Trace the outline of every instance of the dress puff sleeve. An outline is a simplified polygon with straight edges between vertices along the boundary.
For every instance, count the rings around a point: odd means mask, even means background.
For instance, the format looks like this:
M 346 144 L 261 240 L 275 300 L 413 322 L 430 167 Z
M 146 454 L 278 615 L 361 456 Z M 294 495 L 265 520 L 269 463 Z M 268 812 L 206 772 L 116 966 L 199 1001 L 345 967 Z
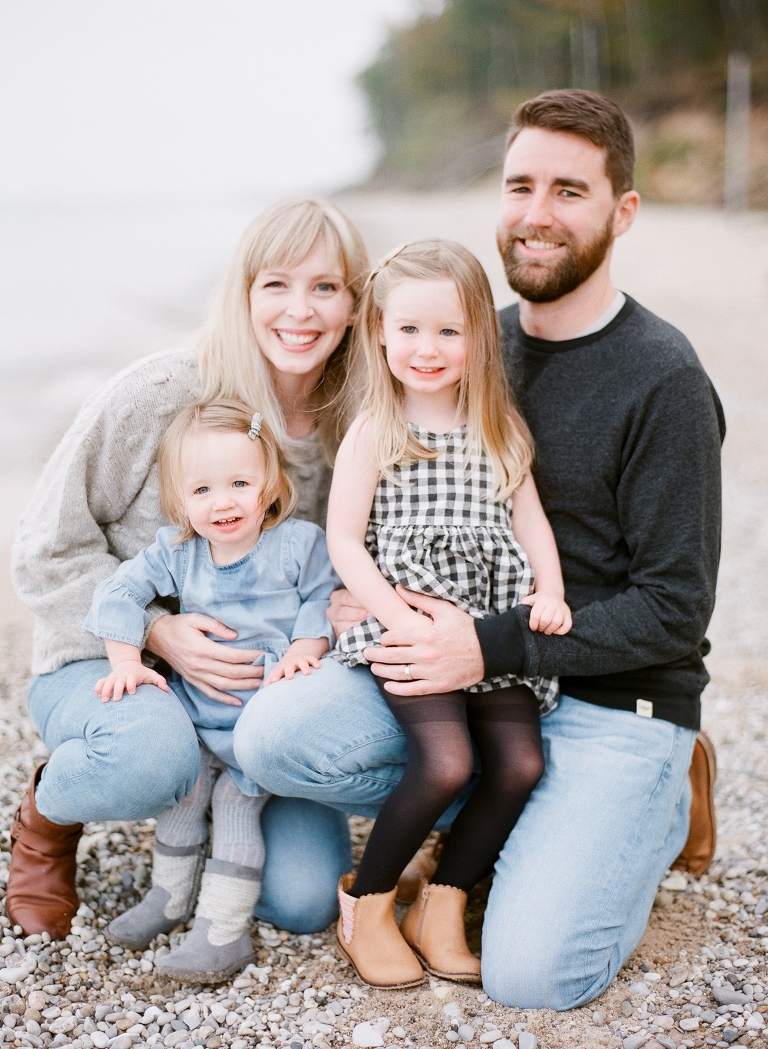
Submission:
M 141 648 L 150 617 L 145 608 L 157 597 L 180 596 L 188 558 L 188 543 L 175 543 L 178 532 L 176 528 L 166 527 L 158 531 L 156 541 L 133 558 L 122 563 L 114 574 L 97 586 L 84 627 L 99 638 L 123 642 Z
M 301 638 L 327 638 L 331 647 L 334 642 L 334 633 L 325 615 L 326 610 L 329 606 L 331 593 L 343 585 L 332 567 L 327 548 L 325 534 L 318 526 L 305 521 L 293 520 L 289 539 L 291 556 L 297 576 L 297 589 L 302 602 L 292 631 L 291 642 Z

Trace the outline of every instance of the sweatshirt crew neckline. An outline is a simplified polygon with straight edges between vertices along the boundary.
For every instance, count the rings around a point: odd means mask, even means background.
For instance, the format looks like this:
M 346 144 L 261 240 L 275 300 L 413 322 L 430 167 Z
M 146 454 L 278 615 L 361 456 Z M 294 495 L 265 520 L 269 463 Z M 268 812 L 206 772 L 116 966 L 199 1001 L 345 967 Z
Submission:
M 605 325 L 597 330 L 568 340 L 547 340 L 527 334 L 521 325 L 519 313 L 519 304 L 515 304 L 517 308 L 516 324 L 518 340 L 527 349 L 550 354 L 555 353 L 562 353 L 587 346 L 603 339 L 612 333 L 629 318 L 637 306 L 637 302 L 625 293 L 625 301 L 618 313 Z

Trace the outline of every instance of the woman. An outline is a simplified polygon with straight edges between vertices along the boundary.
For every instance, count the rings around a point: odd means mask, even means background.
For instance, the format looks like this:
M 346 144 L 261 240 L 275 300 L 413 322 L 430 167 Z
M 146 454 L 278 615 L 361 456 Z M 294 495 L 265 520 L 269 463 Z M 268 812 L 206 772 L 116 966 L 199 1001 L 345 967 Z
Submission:
M 66 935 L 79 903 L 75 889 L 75 854 L 84 821 L 144 819 L 169 808 L 190 792 L 198 776 L 198 749 L 194 727 L 175 695 L 144 685 L 127 702 L 102 704 L 93 689 L 107 669 L 102 644 L 82 628 L 96 585 L 150 542 L 161 525 L 155 458 L 164 430 L 183 405 L 194 399 L 235 398 L 256 405 L 284 447 L 299 498 L 296 515 L 324 525 L 332 455 L 343 423 L 337 395 L 345 369 L 349 329 L 369 266 L 360 234 L 336 207 L 317 200 L 298 200 L 272 206 L 245 231 L 197 349 L 153 355 L 128 368 L 88 400 L 48 464 L 20 524 L 14 556 L 14 581 L 21 597 L 37 616 L 29 710 L 52 757 L 34 775 L 12 829 L 13 851 L 6 903 L 9 915 L 27 934 L 47 932 L 55 939 Z M 334 884 L 350 864 L 348 833 L 344 816 L 311 802 L 274 798 L 263 815 L 268 856 L 259 915 L 287 929 L 305 932 L 324 927 L 332 918 Z M 227 691 L 256 689 L 262 669 L 252 663 L 261 653 L 217 644 L 206 635 L 233 638 L 228 626 L 202 615 L 174 615 L 156 602 L 147 608 L 144 645 L 212 699 L 232 703 Z

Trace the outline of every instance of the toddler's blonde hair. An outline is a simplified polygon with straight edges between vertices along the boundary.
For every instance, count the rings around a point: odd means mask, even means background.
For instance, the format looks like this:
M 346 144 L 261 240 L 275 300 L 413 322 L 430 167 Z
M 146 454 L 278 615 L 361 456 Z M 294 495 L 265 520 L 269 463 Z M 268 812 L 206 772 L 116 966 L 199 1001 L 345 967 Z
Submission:
M 361 411 L 369 415 L 376 462 L 381 473 L 393 481 L 392 466 L 405 460 L 434 458 L 438 453 L 425 447 L 408 428 L 402 409 L 404 387 L 389 369 L 380 334 L 384 308 L 391 290 L 405 281 L 450 281 L 455 285 L 464 314 L 467 361 L 458 389 L 458 412 L 467 415 L 467 439 L 464 458 L 482 450 L 492 463 L 495 499 L 505 500 L 518 488 L 531 468 L 533 449 L 532 436 L 509 391 L 500 353 L 500 332 L 489 281 L 479 261 L 461 244 L 443 240 L 427 240 L 408 244 L 385 257 L 371 275 L 364 291 L 353 335 L 353 359 L 363 358 L 365 368 L 353 367 L 346 391 L 348 404 L 361 404 Z
M 289 448 L 283 413 L 279 403 L 269 366 L 258 345 L 251 322 L 250 291 L 259 271 L 300 265 L 321 242 L 325 244 L 332 262 L 340 267 L 345 285 L 357 307 L 369 267 L 367 252 L 360 234 L 348 218 L 334 204 L 321 199 L 303 198 L 283 201 L 270 206 L 250 224 L 241 238 L 228 272 L 218 292 L 198 345 L 204 382 L 202 401 L 243 398 L 249 403 L 258 403 L 266 421 L 283 448 Z M 318 433 L 330 463 L 348 422 L 339 394 L 348 370 L 349 330 L 327 362 L 319 388 Z
M 184 498 L 181 475 L 181 455 L 184 442 L 187 438 L 205 432 L 233 432 L 248 435 L 254 411 L 238 400 L 222 399 L 213 402 L 192 404 L 183 408 L 167 429 L 160 445 L 157 458 L 160 490 L 160 507 L 167 520 L 179 528 L 178 542 L 183 542 L 197 535 L 184 512 Z M 260 443 L 264 453 L 266 468 L 263 504 L 267 507 L 262 530 L 273 528 L 289 516 L 295 505 L 295 491 L 286 471 L 281 451 L 273 433 L 266 421 L 262 421 L 260 432 L 255 441 Z

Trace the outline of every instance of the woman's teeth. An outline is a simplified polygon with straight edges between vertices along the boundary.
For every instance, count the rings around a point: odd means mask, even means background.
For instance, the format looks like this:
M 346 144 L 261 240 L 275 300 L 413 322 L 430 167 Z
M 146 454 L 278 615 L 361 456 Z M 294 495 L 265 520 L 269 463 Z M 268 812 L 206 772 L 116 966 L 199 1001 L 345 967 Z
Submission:
M 315 341 L 321 333 L 315 332 L 298 334 L 278 329 L 275 329 L 280 341 L 289 346 L 302 346 L 307 345 Z

